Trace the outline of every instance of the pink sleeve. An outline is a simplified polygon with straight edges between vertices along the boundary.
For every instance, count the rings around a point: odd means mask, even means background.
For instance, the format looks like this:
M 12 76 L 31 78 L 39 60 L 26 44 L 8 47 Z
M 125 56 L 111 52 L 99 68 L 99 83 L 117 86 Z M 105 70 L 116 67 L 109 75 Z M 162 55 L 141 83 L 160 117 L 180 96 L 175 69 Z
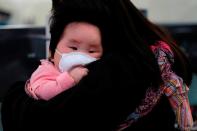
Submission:
M 26 92 L 34 98 L 37 99 L 49 100 L 50 99 L 64 91 L 70 88 L 74 85 L 74 81 L 72 77 L 66 72 L 61 73 L 52 65 L 53 64 L 46 61 L 42 62 L 42 63 L 32 75 L 29 82 L 26 87 Z

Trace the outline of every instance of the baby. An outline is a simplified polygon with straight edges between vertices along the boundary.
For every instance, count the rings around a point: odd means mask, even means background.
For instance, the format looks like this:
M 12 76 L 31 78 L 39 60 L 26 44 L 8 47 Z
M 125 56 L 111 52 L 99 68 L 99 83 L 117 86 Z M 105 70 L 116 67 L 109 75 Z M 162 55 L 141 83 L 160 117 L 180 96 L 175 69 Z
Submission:
M 100 31 L 98 27 L 92 24 L 84 22 L 70 22 L 65 28 L 59 42 L 57 44 L 56 50 L 51 60 L 41 60 L 41 64 L 33 73 L 30 78 L 26 83 L 25 90 L 28 95 L 36 99 L 49 100 L 64 91 L 67 90 L 77 84 L 83 77 L 87 75 L 88 69 L 83 66 L 97 60 L 102 56 L 103 52 L 101 41 L 101 36 Z

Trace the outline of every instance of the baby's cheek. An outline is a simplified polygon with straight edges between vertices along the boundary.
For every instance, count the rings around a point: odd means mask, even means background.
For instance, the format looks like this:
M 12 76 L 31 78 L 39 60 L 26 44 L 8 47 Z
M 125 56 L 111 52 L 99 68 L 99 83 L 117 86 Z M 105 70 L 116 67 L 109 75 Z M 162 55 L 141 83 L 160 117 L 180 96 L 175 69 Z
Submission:
M 93 57 L 98 59 L 101 58 L 102 54 L 103 53 L 97 53 L 92 56 Z
M 61 56 L 56 53 L 55 52 L 54 59 L 54 63 L 55 67 L 59 68 L 59 64 L 61 57 Z
M 68 53 L 74 50 L 72 50 L 72 49 L 68 47 L 65 43 L 60 42 L 57 46 L 57 49 L 62 53 Z

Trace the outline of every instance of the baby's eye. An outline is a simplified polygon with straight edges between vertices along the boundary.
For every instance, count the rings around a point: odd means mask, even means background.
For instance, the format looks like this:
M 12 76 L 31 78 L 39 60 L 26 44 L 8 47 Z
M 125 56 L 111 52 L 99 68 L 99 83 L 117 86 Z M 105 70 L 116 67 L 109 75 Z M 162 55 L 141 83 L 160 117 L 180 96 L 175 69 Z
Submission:
M 95 51 L 94 50 L 90 50 L 89 53 L 95 53 Z
M 71 48 L 73 50 L 77 50 L 77 47 L 72 46 L 68 47 Z

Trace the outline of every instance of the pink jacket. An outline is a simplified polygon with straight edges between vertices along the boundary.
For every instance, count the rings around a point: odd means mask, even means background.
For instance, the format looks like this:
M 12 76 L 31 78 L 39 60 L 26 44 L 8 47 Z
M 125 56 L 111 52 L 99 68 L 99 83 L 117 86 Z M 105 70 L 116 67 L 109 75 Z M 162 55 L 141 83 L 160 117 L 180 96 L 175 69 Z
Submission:
M 48 100 L 59 94 L 64 91 L 72 87 L 75 83 L 72 77 L 66 72 L 60 73 L 56 67 L 50 62 L 46 60 L 41 60 L 41 65 L 39 65 L 39 66 L 32 75 L 30 79 L 30 80 L 27 81 L 25 88 L 26 93 L 32 97 L 36 99 L 39 99 Z

